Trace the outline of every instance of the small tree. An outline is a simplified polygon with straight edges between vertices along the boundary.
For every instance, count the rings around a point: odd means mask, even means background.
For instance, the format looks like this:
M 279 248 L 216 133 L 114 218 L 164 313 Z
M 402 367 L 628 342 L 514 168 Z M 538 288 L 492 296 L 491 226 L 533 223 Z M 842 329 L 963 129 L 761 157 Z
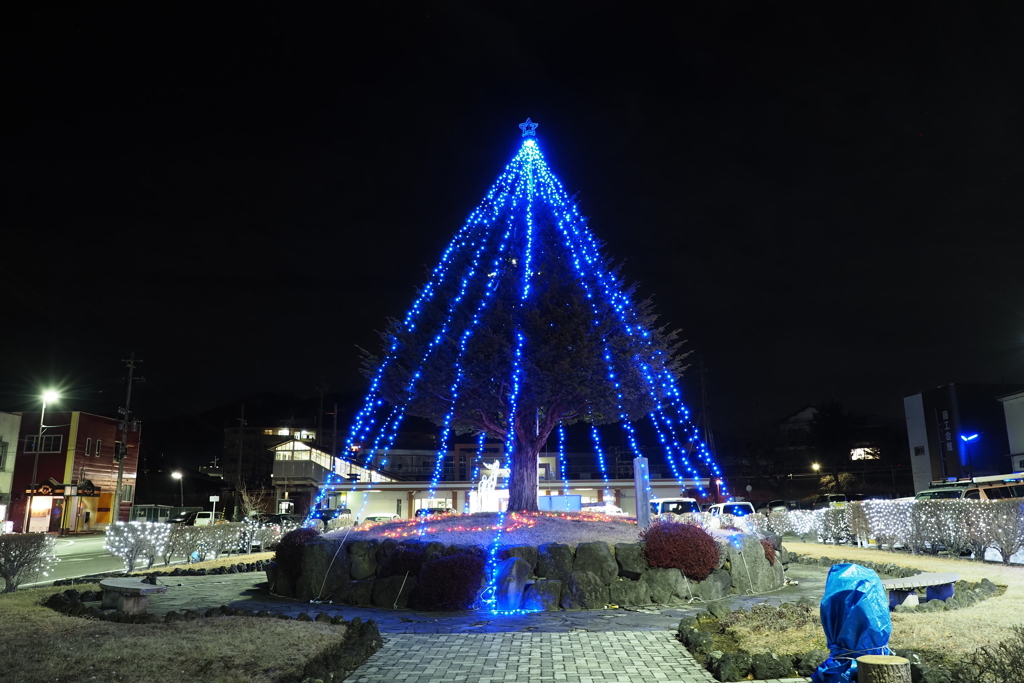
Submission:
M 265 512 L 265 506 L 269 497 L 268 491 L 261 489 L 250 489 L 244 481 L 240 481 L 236 488 L 237 502 L 240 513 L 240 518 L 236 521 L 241 521 L 250 517 L 254 514 L 260 512 Z
M 128 572 L 135 571 L 137 561 L 144 557 L 147 561 L 147 569 L 153 565 L 157 557 L 163 555 L 171 529 L 171 525 L 164 523 L 140 522 L 115 522 L 106 529 L 105 549 L 124 560 Z
M 47 576 L 59 559 L 54 555 L 55 539 L 44 533 L 35 533 L 31 534 L 0 534 L 0 577 L 5 580 L 4 594 L 16 591 L 18 586 L 41 575 Z
M 991 519 L 992 547 L 998 551 L 1004 564 L 1010 564 L 1010 558 L 1024 547 L 1024 517 L 1020 500 L 1008 499 L 1006 500 L 997 500 L 990 504 L 992 512 Z

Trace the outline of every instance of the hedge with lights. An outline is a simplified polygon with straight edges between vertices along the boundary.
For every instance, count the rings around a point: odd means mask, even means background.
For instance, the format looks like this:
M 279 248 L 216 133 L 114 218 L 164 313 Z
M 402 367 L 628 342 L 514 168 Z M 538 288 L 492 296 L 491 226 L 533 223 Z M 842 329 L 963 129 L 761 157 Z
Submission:
M 143 558 L 147 560 L 147 569 L 151 567 L 158 556 L 162 556 L 171 530 L 171 525 L 165 523 L 143 522 L 122 522 L 118 521 L 107 526 L 105 541 L 105 549 L 112 554 L 124 560 L 127 572 L 134 571 L 139 560 Z

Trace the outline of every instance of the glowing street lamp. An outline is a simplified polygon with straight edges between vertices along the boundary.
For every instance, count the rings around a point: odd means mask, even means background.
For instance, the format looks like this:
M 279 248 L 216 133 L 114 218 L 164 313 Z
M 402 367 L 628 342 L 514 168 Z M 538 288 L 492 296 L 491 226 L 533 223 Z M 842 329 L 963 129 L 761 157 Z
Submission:
M 175 471 L 171 473 L 172 478 L 177 479 L 180 485 L 181 499 L 181 507 L 184 508 L 183 483 L 183 473 L 179 471 Z
M 973 466 L 969 447 L 971 442 L 978 440 L 981 434 L 975 433 L 970 435 L 960 435 L 961 440 L 965 443 L 965 448 L 968 461 L 969 476 L 973 478 Z
M 812 468 L 815 473 L 819 472 L 820 468 L 820 464 L 816 462 L 812 464 Z
M 23 532 L 28 532 L 28 528 L 32 506 L 34 501 L 37 484 L 39 455 L 42 444 L 42 439 L 45 428 L 44 421 L 46 408 L 47 404 L 56 402 L 60 397 L 57 391 L 51 390 L 45 390 L 42 395 L 42 406 L 38 434 L 35 444 L 35 454 L 31 482 L 31 492 L 26 512 Z

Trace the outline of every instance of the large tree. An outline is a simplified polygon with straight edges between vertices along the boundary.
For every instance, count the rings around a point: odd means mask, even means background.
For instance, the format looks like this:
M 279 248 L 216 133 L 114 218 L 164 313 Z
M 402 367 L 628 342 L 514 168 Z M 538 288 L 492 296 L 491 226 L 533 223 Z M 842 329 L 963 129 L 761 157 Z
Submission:
M 391 321 L 384 333 L 384 354 L 366 356 L 365 371 L 372 381 L 371 403 L 378 396 L 394 406 L 391 425 L 401 413 L 428 418 L 441 427 L 444 437 L 454 433 L 481 433 L 502 440 L 511 459 L 510 510 L 537 510 L 537 456 L 553 428 L 581 421 L 597 425 L 636 420 L 657 410 L 659 402 L 671 400 L 680 368 L 674 333 L 655 327 L 651 301 L 631 303 L 632 292 L 608 265 L 575 206 L 554 183 L 535 148 L 523 151 L 453 243 L 404 321 Z M 386 433 L 388 418 L 363 419 Z

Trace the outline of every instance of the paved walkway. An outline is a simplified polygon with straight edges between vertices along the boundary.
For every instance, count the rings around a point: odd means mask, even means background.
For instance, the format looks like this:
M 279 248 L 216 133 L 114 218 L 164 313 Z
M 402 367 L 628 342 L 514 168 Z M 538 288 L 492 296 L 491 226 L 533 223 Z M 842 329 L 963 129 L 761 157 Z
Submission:
M 271 595 L 260 589 L 266 575 L 261 572 L 197 577 L 159 577 L 169 591 L 149 597 L 149 612 L 160 616 L 171 610 L 204 610 L 225 604 L 235 607 L 286 613 L 291 615 L 323 613 L 376 620 L 386 644 L 348 679 L 361 682 L 414 683 L 494 683 L 498 681 L 563 681 L 567 683 L 595 683 L 609 681 L 617 683 L 703 683 L 714 680 L 674 638 L 680 618 L 706 610 L 706 605 L 538 613 L 510 616 L 495 616 L 484 613 L 435 613 L 327 604 L 311 604 Z M 826 569 L 794 564 L 787 571 L 788 577 L 799 580 L 799 586 L 789 586 L 761 596 L 731 596 L 727 602 L 732 609 L 764 602 L 776 605 L 808 596 L 819 601 L 823 593 Z M 782 681 L 802 682 L 810 679 L 796 678 Z

